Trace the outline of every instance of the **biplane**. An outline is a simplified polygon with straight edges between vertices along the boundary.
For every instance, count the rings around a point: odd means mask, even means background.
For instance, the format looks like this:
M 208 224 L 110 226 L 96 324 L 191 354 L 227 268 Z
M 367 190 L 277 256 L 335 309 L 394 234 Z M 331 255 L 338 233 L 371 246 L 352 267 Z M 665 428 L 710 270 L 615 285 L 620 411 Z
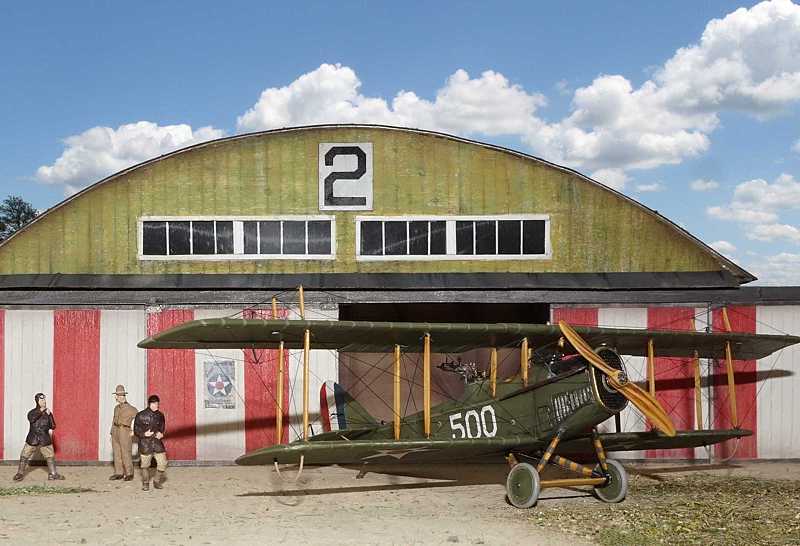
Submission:
M 572 326 L 563 321 L 555 325 L 530 324 L 418 323 L 223 318 L 189 321 L 139 342 L 141 348 L 279 349 L 279 374 L 284 373 L 283 352 L 289 349 L 303 349 L 303 438 L 246 453 L 235 461 L 242 465 L 277 464 L 336 465 L 366 469 L 399 463 L 415 465 L 432 463 L 505 462 L 509 465 L 506 483 L 507 500 L 517 508 L 533 507 L 542 488 L 588 486 L 602 502 L 621 502 L 627 494 L 627 474 L 621 463 L 606 456 L 608 452 L 705 446 L 752 434 L 738 427 L 722 430 L 678 430 L 652 392 L 652 364 L 655 346 L 660 356 L 692 358 L 699 392 L 698 358 L 726 360 L 729 386 L 734 396 L 732 359 L 758 359 L 800 341 L 794 336 L 640 330 Z M 350 353 L 393 353 L 393 422 L 380 422 L 338 384 L 327 382 L 320 389 L 324 431 L 309 435 L 309 352 L 312 347 Z M 431 407 L 431 352 L 458 353 L 478 348 L 490 350 L 486 371 L 476 374 L 463 370 L 467 385 L 461 397 Z M 423 412 L 400 417 L 400 352 L 422 353 Z M 651 431 L 600 433 L 597 426 L 622 411 L 629 403 L 636 407 L 651 425 Z M 520 366 L 513 378 L 497 381 L 497 347 L 520 347 Z M 650 391 L 629 380 L 622 355 L 649 357 Z M 576 475 L 565 479 L 541 479 L 540 474 L 551 465 Z M 276 413 L 280 421 L 284 409 L 280 393 Z M 731 413 L 735 416 L 735 396 Z

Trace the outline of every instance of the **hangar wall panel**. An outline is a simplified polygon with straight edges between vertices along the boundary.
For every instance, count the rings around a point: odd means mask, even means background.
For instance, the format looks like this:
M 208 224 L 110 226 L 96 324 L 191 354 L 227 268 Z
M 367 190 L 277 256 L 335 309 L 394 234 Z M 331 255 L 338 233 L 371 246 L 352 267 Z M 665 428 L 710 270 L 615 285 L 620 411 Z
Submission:
M 113 418 L 113 413 L 116 402 L 113 393 L 118 384 L 123 384 L 128 393 L 127 401 L 139 410 L 144 409 L 147 396 L 146 385 L 147 374 L 146 359 L 146 351 L 135 346 L 146 335 L 146 315 L 144 310 L 102 310 L 100 320 L 100 362 L 98 404 L 99 410 L 99 448 L 98 459 L 107 461 L 113 458 L 110 434 Z M 134 441 L 134 453 L 138 445 Z
M 0 461 L 4 460 L 4 429 L 5 425 L 4 410 L 6 402 L 5 401 L 5 390 L 4 386 L 5 376 L 5 310 L 0 308 L 0 415 L 3 418 L 0 418 Z
M 800 346 L 792 346 L 758 361 L 757 370 L 759 378 L 770 378 L 758 383 L 757 398 L 758 405 L 757 424 L 757 451 L 760 458 L 768 459 L 795 458 L 800 457 L 800 361 Z M 800 335 L 800 306 L 758 306 L 757 311 L 757 332 L 767 334 L 783 334 Z
M 5 325 L 4 348 L 5 353 L 4 408 L 4 452 L 6 458 L 15 458 L 19 456 L 28 432 L 27 414 L 34 406 L 34 394 L 40 391 L 48 395 L 48 403 L 52 408 L 54 316 L 52 311 L 24 310 L 6 310 Z M 59 415 L 54 413 L 57 428 L 59 423 Z

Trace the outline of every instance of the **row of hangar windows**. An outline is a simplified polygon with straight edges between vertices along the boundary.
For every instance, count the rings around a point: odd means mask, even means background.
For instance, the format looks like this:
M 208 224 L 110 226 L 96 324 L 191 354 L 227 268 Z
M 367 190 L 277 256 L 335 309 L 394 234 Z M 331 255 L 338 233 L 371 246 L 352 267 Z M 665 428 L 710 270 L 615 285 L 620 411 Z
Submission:
M 546 215 L 504 215 L 488 216 L 384 217 L 368 216 L 355 218 L 356 258 L 363 261 L 388 260 L 511 259 L 541 259 L 550 257 L 550 221 Z M 334 216 L 280 217 L 142 217 L 139 222 L 139 259 L 144 260 L 299 259 L 336 259 L 336 220 Z

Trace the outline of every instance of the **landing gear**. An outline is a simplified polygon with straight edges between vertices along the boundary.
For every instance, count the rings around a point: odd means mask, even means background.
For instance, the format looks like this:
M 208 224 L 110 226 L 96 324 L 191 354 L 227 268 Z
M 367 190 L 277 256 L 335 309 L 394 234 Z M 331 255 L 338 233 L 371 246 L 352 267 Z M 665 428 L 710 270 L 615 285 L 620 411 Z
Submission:
M 595 496 L 602 501 L 608 503 L 618 503 L 625 499 L 628 488 L 628 480 L 626 471 L 621 463 L 612 459 L 606 459 L 607 471 L 607 484 L 600 486 L 595 486 L 594 491 Z M 599 464 L 595 471 L 603 472 Z
M 517 463 L 511 469 L 508 475 L 506 483 L 507 495 L 508 501 L 517 508 L 525 509 L 530 508 L 535 505 L 538 499 L 541 488 L 541 484 L 538 471 L 531 464 L 525 463 Z

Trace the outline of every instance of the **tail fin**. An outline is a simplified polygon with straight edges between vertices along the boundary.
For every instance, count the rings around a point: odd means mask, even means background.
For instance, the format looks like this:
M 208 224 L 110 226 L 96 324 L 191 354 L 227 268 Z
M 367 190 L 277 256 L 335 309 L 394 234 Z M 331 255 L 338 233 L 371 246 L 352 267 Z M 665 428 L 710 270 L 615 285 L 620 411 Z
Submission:
M 333 381 L 325 381 L 320 390 L 320 411 L 323 428 L 325 432 L 361 428 L 378 425 L 377 421 L 351 396 L 337 383 Z

